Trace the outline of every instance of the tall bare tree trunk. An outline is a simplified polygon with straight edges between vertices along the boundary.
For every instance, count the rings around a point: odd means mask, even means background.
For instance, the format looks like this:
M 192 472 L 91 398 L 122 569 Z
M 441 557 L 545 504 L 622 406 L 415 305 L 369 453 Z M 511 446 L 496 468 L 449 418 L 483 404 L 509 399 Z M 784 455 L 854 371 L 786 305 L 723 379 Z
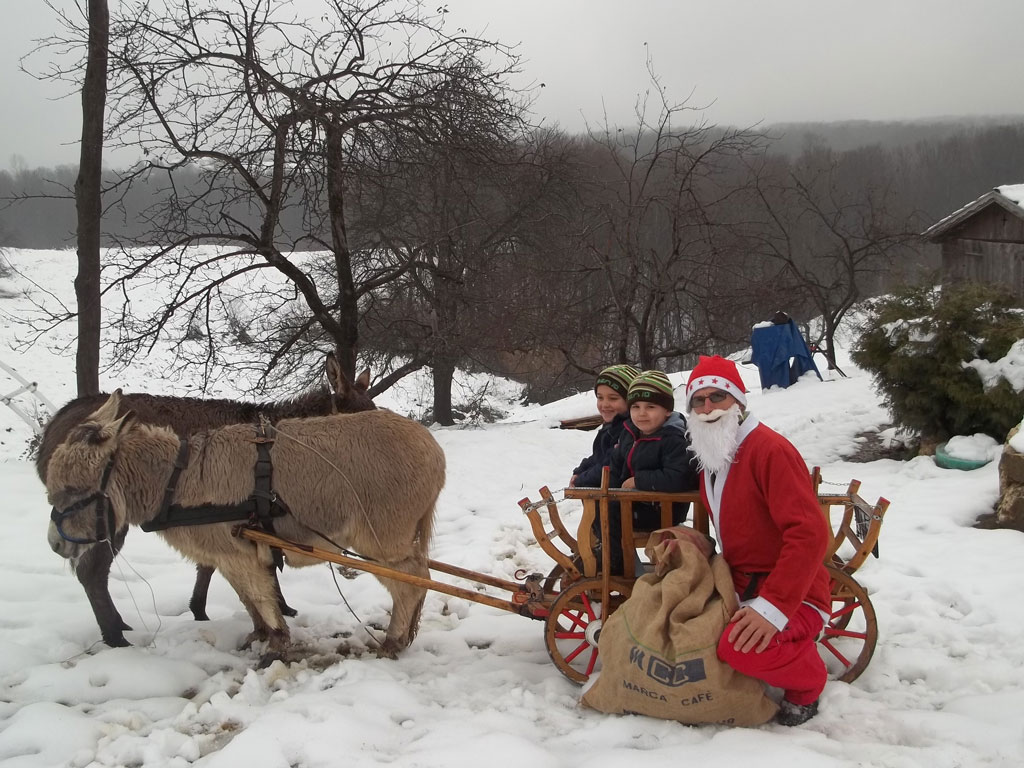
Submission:
M 109 13 L 107 0 L 88 0 L 89 31 L 86 70 L 82 90 L 82 130 L 79 172 L 75 183 L 78 267 L 75 288 L 78 307 L 78 342 L 76 358 L 78 395 L 96 394 L 99 390 L 99 361 L 101 310 L 100 287 L 101 184 L 109 29 Z
M 343 132 L 336 126 L 327 123 L 325 127 L 328 203 L 329 217 L 339 294 L 338 305 L 338 331 L 335 337 L 335 351 L 343 372 L 350 381 L 354 380 L 358 348 L 358 303 L 352 270 L 352 263 L 345 222 L 344 159 Z
M 451 426 L 455 424 L 452 400 L 452 385 L 456 366 L 452 361 L 445 359 L 434 361 L 432 369 L 433 389 L 433 421 L 442 426 Z

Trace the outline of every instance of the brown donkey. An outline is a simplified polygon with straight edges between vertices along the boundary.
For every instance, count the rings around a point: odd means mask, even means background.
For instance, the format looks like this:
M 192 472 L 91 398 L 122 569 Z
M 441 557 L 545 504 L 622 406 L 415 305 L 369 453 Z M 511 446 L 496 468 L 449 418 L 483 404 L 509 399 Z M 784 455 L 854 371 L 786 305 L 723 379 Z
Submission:
M 429 578 L 427 551 L 438 497 L 445 480 L 445 454 L 426 427 L 384 409 L 352 414 L 281 420 L 276 426 L 270 454 L 273 466 L 273 490 L 289 513 L 275 519 L 275 529 L 283 538 L 328 549 L 349 548 L 390 568 Z M 171 430 L 141 423 L 130 413 L 117 419 L 121 397 L 116 391 L 104 405 L 70 433 L 68 439 L 53 451 L 47 475 L 47 492 L 54 507 L 51 533 L 64 539 L 64 556 L 75 556 L 113 530 L 150 521 L 159 513 L 180 447 L 179 437 Z M 289 632 L 275 595 L 268 548 L 231 535 L 232 522 L 166 529 L 159 534 L 191 560 L 214 565 L 235 589 L 252 618 L 254 630 L 245 642 L 267 639 L 271 657 L 278 657 L 289 645 Z M 194 435 L 172 501 L 183 507 L 238 504 L 249 498 L 254 490 L 253 467 L 257 452 L 252 425 L 233 425 Z M 413 640 L 426 590 L 398 580 L 380 578 L 393 600 L 391 619 L 381 651 L 391 657 Z M 287 553 L 290 566 L 308 565 L 320 561 Z
M 324 368 L 331 387 L 321 386 L 291 399 L 262 403 L 220 399 L 209 399 L 130 393 L 121 395 L 122 414 L 131 409 L 140 421 L 170 428 L 181 437 L 209 429 L 230 424 L 256 424 L 261 414 L 273 423 L 281 419 L 370 410 L 376 408 L 367 394 L 370 370 L 364 370 L 352 385 L 347 381 L 334 354 L 327 354 Z M 114 647 L 130 645 L 122 633 L 132 628 L 123 621 L 110 595 L 108 581 L 113 559 L 123 546 L 128 526 L 123 526 L 102 546 L 88 548 L 81 555 L 70 558 L 71 565 L 87 596 L 105 643 Z M 109 394 L 79 397 L 63 406 L 46 424 L 36 459 L 36 469 L 41 480 L 46 484 L 48 464 L 54 449 L 66 439 L 71 430 L 107 401 Z M 206 599 L 213 568 L 200 561 L 189 607 L 197 620 L 206 620 Z M 283 612 L 295 614 L 280 597 Z M 56 551 L 63 555 L 64 542 L 60 539 Z

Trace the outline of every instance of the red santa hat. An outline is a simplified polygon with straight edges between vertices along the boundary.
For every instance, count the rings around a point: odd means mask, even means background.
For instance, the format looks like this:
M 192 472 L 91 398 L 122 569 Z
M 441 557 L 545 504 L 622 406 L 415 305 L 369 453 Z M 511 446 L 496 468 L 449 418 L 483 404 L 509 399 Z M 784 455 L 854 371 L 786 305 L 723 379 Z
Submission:
M 745 394 L 747 392 L 735 363 L 716 354 L 715 356 L 701 356 L 697 365 L 692 371 L 686 386 L 686 409 L 688 413 L 691 409 L 690 403 L 694 392 L 707 388 L 715 388 L 723 391 L 731 395 L 740 403 L 741 407 L 746 408 L 747 400 Z

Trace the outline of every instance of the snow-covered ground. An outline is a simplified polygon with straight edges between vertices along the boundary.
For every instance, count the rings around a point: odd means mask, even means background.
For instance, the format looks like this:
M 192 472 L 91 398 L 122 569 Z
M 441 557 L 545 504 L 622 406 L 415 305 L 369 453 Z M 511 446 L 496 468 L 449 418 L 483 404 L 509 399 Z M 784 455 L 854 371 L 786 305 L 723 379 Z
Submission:
M 1024 765 L 1024 533 L 974 529 L 971 523 L 992 509 L 998 490 L 996 463 L 968 472 L 937 468 L 931 458 L 851 464 L 846 458 L 859 447 L 858 433 L 883 430 L 888 420 L 868 377 L 844 359 L 840 365 L 851 376 L 822 383 L 811 377 L 786 390 L 759 391 L 755 369 L 746 370 L 752 411 L 787 436 L 838 490 L 856 476 L 865 499 L 889 498 L 878 560 L 871 559 L 857 572 L 877 611 L 880 638 L 872 663 L 854 684 L 828 683 L 819 715 L 801 728 L 688 727 L 651 718 L 607 716 L 578 706 L 579 689 L 559 674 L 545 652 L 542 623 L 437 593 L 428 596 L 417 641 L 394 662 L 357 653 L 369 645 L 363 625 L 386 623 L 389 599 L 370 575 L 339 581 L 349 612 L 326 565 L 282 573 L 283 591 L 300 615 L 290 621 L 294 640 L 306 651 L 305 661 L 256 670 L 257 653 L 235 650 L 251 625 L 237 598 L 217 575 L 211 589 L 208 624 L 193 621 L 187 607 L 194 570 L 156 536 L 133 531 L 112 573 L 111 589 L 135 647 L 114 649 L 104 646 L 80 585 L 44 540 L 49 509 L 33 468 L 22 456 L 32 431 L 14 413 L 0 406 L 0 485 L 6 498 L 0 556 L 0 763 L 6 768 L 51 768 L 55 766 L 247 766 L 254 768 L 376 765 L 511 768 L 646 765 L 958 767 Z M 433 558 L 510 579 L 520 570 L 550 570 L 516 502 L 544 485 L 563 489 L 571 469 L 589 450 L 592 433 L 550 429 L 559 419 L 590 414 L 593 396 L 583 393 L 545 407 L 520 407 L 503 422 L 480 428 L 434 430 L 449 464 L 432 551 Z M 0 299 L 0 362 L 14 368 L 59 406 L 74 392 L 72 329 L 63 328 L 28 347 L 11 348 L 27 331 L 12 320 L 29 312 L 23 277 L 0 282 L 15 297 Z M 73 252 L 14 252 L 8 258 L 36 282 L 67 301 L 72 297 Z M 103 386 L 180 392 L 188 376 L 164 377 L 167 362 L 158 350 L 133 370 L 104 374 Z M 0 395 L 19 386 L 0 370 Z M 343 642 L 358 652 L 345 658 L 336 651 Z

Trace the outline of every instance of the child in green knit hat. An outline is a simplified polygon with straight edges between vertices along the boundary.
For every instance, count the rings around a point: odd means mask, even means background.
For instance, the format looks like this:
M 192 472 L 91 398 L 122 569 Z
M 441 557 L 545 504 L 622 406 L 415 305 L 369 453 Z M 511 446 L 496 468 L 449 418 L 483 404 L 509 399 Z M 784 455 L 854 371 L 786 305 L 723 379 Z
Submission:
M 594 440 L 591 455 L 583 459 L 573 471 L 569 487 L 599 487 L 604 466 L 610 465 L 611 454 L 622 433 L 623 425 L 628 417 L 627 397 L 630 385 L 639 372 L 635 367 L 624 364 L 608 366 L 601 371 L 596 380 L 594 388 L 597 401 L 597 408 L 603 422 Z
M 610 487 L 659 492 L 680 492 L 697 490 L 699 486 L 697 467 L 690 452 L 685 420 L 675 409 L 674 390 L 667 376 L 662 371 L 650 370 L 641 373 L 634 378 L 627 393 L 630 417 L 623 426 L 623 431 L 611 458 Z M 623 555 L 621 547 L 621 526 L 619 504 L 611 504 L 609 510 L 612 572 L 618 574 L 623 572 Z M 649 503 L 632 504 L 633 529 L 639 531 L 655 530 L 661 526 L 660 509 Z M 674 504 L 672 524 L 681 524 L 686 520 L 689 504 Z

